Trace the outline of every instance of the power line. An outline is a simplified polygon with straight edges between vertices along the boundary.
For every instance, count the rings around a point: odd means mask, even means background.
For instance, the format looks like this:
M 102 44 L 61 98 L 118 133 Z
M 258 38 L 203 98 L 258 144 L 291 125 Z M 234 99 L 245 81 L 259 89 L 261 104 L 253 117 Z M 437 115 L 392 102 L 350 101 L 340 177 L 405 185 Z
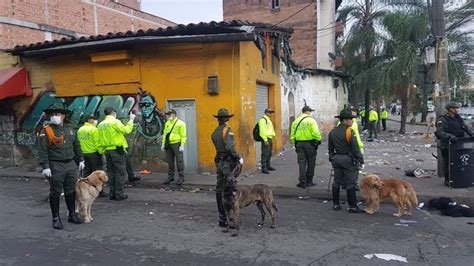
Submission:
M 273 25 L 276 26 L 288 20 L 301 12 L 305 9 L 314 4 L 314 2 L 312 2 L 308 4 L 293 14 L 281 21 Z

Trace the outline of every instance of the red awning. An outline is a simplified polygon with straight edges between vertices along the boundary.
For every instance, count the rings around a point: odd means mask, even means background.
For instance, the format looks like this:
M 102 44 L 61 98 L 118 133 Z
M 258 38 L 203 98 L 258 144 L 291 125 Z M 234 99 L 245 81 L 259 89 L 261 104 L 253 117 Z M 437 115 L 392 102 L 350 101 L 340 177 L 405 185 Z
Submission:
M 32 92 L 28 77 L 28 74 L 26 69 L 22 67 L 15 67 L 8 69 L 0 70 L 0 100 L 10 97 L 19 96 L 31 96 Z

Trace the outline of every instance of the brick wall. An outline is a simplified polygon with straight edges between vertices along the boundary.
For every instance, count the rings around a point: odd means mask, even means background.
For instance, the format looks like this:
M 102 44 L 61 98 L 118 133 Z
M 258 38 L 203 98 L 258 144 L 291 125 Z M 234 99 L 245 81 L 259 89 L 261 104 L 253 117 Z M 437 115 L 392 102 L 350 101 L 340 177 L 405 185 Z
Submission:
M 33 0 L 4 0 L 0 2 L 0 15 L 5 22 L 0 23 L 0 49 L 7 49 L 22 44 L 29 44 L 35 42 L 44 42 L 46 38 L 44 26 L 51 26 L 58 30 L 57 32 L 52 32 L 53 39 L 61 38 L 67 36 L 106 34 L 109 32 L 114 32 L 164 27 L 172 26 L 176 24 L 166 19 L 140 11 L 140 0 L 49 0 L 45 1 Z M 97 27 L 98 32 L 96 32 L 96 23 Z
M 316 14 L 316 5 L 314 0 L 298 0 L 286 1 L 280 0 L 280 8 L 272 11 L 272 0 L 223 0 L 224 20 L 245 20 L 257 22 L 262 22 L 274 24 L 281 22 L 311 3 L 313 3 L 307 7 L 296 15 L 278 25 L 280 26 L 293 28 L 294 32 L 290 40 L 290 44 L 293 53 L 292 58 L 299 66 L 310 68 L 316 68 L 316 37 L 317 33 Z

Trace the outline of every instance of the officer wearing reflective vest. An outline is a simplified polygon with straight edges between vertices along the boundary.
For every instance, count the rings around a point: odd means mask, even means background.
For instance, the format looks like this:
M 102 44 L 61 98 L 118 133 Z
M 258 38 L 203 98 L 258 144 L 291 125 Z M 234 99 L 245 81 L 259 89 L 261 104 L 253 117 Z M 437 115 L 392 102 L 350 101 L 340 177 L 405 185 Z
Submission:
M 313 180 L 318 146 L 321 144 L 321 135 L 316 121 L 311 116 L 311 114 L 314 110 L 307 106 L 302 107 L 302 114 L 292 123 L 290 137 L 290 141 L 295 145 L 299 168 L 299 182 L 296 187 L 304 188 L 314 186 Z
M 381 113 L 381 120 L 383 128 L 383 131 L 386 131 L 386 122 L 388 118 L 388 113 L 386 109 L 384 108 L 382 108 Z
M 50 184 L 49 202 L 53 220 L 52 223 L 53 228 L 59 230 L 63 229 L 63 225 L 59 214 L 60 202 L 60 197 L 63 192 L 69 213 L 68 218 L 68 222 L 81 225 L 82 221 L 77 216 L 75 212 L 75 186 L 77 178 L 77 172 L 78 166 L 75 162 L 79 162 L 79 170 L 83 170 L 85 166 L 79 142 L 74 131 L 67 126 L 64 122 L 66 115 L 70 113 L 62 104 L 54 104 L 43 112 L 49 116 L 49 121 L 46 122 L 39 135 L 38 140 L 38 153 L 39 163 L 43 168 L 42 172 L 43 176 L 47 178 Z
M 473 136 L 473 132 L 469 128 L 459 114 L 460 105 L 454 102 L 448 102 L 445 107 L 447 111 L 447 114 L 441 116 L 437 121 L 435 135 L 438 139 L 437 143 L 441 151 L 443 166 L 443 170 L 445 179 L 444 183 L 447 187 L 450 185 L 449 166 L 449 143 L 455 143 L 457 139 L 466 135 Z
M 335 176 L 332 187 L 333 205 L 333 210 L 340 210 L 341 208 L 339 201 L 339 192 L 341 185 L 346 188 L 349 207 L 348 211 L 352 213 L 358 213 L 365 212 L 357 207 L 356 194 L 356 186 L 359 168 L 364 164 L 364 160 L 357 143 L 354 132 L 351 128 L 354 116 L 349 110 L 342 110 L 339 116 L 335 117 L 339 118 L 341 123 L 329 133 L 328 140 L 328 144 L 329 160 L 332 164 Z
M 368 141 L 373 141 L 374 138 L 377 138 L 377 132 L 376 127 L 378 120 L 378 115 L 376 111 L 371 107 L 370 106 L 369 117 L 369 134 Z
M 260 136 L 262 140 L 261 145 L 261 157 L 262 173 L 269 174 L 269 171 L 277 170 L 273 167 L 272 168 L 270 161 L 271 161 L 273 141 L 272 141 L 276 135 L 271 119 L 271 117 L 274 112 L 272 109 L 265 109 L 263 117 L 259 119 L 258 123 Z
M 86 177 L 96 170 L 102 170 L 103 166 L 102 155 L 104 151 L 100 151 L 99 138 L 99 133 L 97 127 L 98 122 L 97 117 L 93 115 L 89 115 L 84 123 L 84 125 L 79 128 L 77 132 L 77 136 L 80 143 L 85 163 L 85 168 L 83 172 L 83 176 Z M 99 197 L 106 197 L 107 195 L 103 189 L 99 192 Z
M 177 116 L 177 111 L 171 109 L 165 113 L 168 121 L 165 123 L 165 127 L 162 140 L 162 145 L 161 147 L 162 151 L 166 151 L 166 155 L 168 166 L 168 177 L 164 184 L 168 184 L 174 180 L 175 170 L 175 159 L 179 178 L 176 184 L 181 185 L 184 181 L 184 168 L 185 170 L 183 154 L 185 145 L 187 140 L 186 129 L 186 124 L 181 120 Z
M 133 123 L 136 115 L 130 112 L 129 121 L 124 125 L 119 119 L 118 121 L 116 111 L 111 107 L 107 107 L 104 109 L 105 119 L 97 126 L 99 134 L 99 141 L 100 149 L 104 150 L 107 164 L 107 172 L 109 179 L 109 189 L 110 187 L 109 199 L 118 201 L 128 199 L 128 195 L 124 195 L 124 186 L 126 178 L 126 174 L 125 141 L 126 143 L 125 135 L 131 133 L 133 130 Z
M 353 122 L 351 128 L 353 131 L 356 138 L 359 149 L 362 154 L 364 154 L 364 145 L 360 136 L 358 124 L 357 113 L 357 108 L 356 108 L 353 106 L 351 106 L 350 109 L 351 112 L 354 117 L 352 120 Z M 335 126 L 339 126 L 341 122 L 340 119 Z
M 228 110 L 224 108 L 218 110 L 217 115 L 214 115 L 218 120 L 219 125 L 214 131 L 211 136 L 212 141 L 216 150 L 215 162 L 217 170 L 216 195 L 216 199 L 219 216 L 218 223 L 220 227 L 226 227 L 227 224 L 225 211 L 223 203 L 223 190 L 226 182 L 226 178 L 229 177 L 232 171 L 238 164 L 243 165 L 243 159 L 235 149 L 235 137 L 233 131 L 228 125 L 229 119 L 234 116 L 234 114 L 230 114 Z

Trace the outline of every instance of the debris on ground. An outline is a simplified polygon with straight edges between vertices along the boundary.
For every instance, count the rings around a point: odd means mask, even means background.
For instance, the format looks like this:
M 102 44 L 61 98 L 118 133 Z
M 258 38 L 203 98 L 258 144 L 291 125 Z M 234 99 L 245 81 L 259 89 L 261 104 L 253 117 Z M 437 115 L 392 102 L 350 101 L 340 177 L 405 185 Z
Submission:
M 152 172 L 146 169 L 142 170 L 139 172 L 139 174 L 144 175 L 151 174 Z
M 394 225 L 399 226 L 403 226 L 408 227 L 409 225 L 408 224 L 394 223 Z
M 194 188 L 192 189 L 188 192 L 195 193 L 197 192 L 200 191 L 200 188 Z
M 382 254 L 367 254 L 363 256 L 368 259 L 372 259 L 374 257 L 388 261 L 393 260 L 407 263 L 407 258 L 398 255 L 381 253 Z
M 402 224 L 415 224 L 419 222 L 412 220 L 407 220 L 401 219 L 400 222 Z
M 299 196 L 298 199 L 309 199 L 309 197 L 305 196 Z
M 405 175 L 407 176 L 421 178 L 430 178 L 431 176 L 431 175 L 427 170 L 420 168 L 416 168 L 412 170 L 405 170 Z

